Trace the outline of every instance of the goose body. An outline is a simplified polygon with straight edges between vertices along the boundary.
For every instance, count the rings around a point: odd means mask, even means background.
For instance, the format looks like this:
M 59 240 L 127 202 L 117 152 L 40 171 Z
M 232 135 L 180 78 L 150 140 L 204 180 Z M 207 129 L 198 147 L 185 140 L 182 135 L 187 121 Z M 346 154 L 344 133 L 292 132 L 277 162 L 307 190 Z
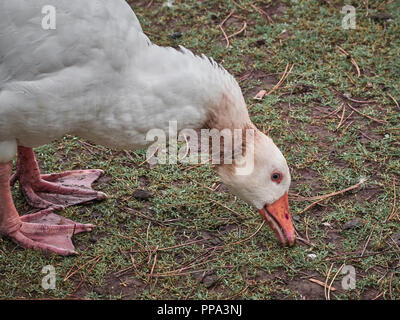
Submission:
M 133 149 L 146 146 L 145 135 L 151 128 L 167 129 L 169 120 L 176 120 L 180 128 L 201 127 L 207 119 L 208 109 L 214 106 L 224 91 L 242 98 L 238 85 L 228 73 L 206 58 L 195 57 L 190 51 L 160 47 L 151 43 L 142 30 L 135 15 L 125 1 L 94 0 L 90 1 L 19 1 L 2 1 L 0 5 L 0 56 L 2 60 L 0 71 L 0 136 L 3 141 L 14 141 L 25 146 L 34 147 L 48 143 L 67 134 L 77 135 L 97 143 L 115 148 Z M 42 28 L 42 7 L 50 4 L 56 8 L 56 30 L 46 30 Z M 19 4 L 23 9 L 17 9 Z
M 294 232 L 289 213 L 287 194 L 290 183 L 290 174 L 283 155 L 271 140 L 255 128 L 250 120 L 240 88 L 232 75 L 209 58 L 196 56 L 184 48 L 176 49 L 157 46 L 144 34 L 136 16 L 124 0 L 92 0 L 88 1 L 68 0 L 16 0 L 10 1 L 0 0 L 0 233 L 7 235 L 24 247 L 53 251 L 60 254 L 69 254 L 73 251 L 70 242 L 72 224 L 81 231 L 89 231 L 93 226 L 67 222 L 66 227 L 59 231 L 62 240 L 42 236 L 39 242 L 27 228 L 26 222 L 40 226 L 58 220 L 52 209 L 95 199 L 102 199 L 105 195 L 91 189 L 89 184 L 99 176 L 100 171 L 70 172 L 65 175 L 40 175 L 32 149 L 60 138 L 66 134 L 75 135 L 108 147 L 133 150 L 151 144 L 145 137 L 149 130 L 157 128 L 168 132 L 170 121 L 176 121 L 178 128 L 231 130 L 249 128 L 254 130 L 255 143 L 253 152 L 254 168 L 247 176 L 235 175 L 235 163 L 218 165 L 217 171 L 225 184 L 236 194 L 257 208 L 274 230 L 282 242 L 294 243 Z M 45 209 L 34 217 L 20 219 L 12 202 L 8 184 L 10 162 L 18 151 L 17 173 L 14 178 L 19 179 L 30 204 Z M 55 8 L 55 29 L 43 28 L 46 5 Z M 50 200 L 58 197 L 63 201 L 54 206 Z M 75 184 L 77 180 L 86 182 L 78 188 Z M 246 152 L 245 161 L 250 161 L 250 152 Z M 43 217 L 53 217 L 45 222 Z

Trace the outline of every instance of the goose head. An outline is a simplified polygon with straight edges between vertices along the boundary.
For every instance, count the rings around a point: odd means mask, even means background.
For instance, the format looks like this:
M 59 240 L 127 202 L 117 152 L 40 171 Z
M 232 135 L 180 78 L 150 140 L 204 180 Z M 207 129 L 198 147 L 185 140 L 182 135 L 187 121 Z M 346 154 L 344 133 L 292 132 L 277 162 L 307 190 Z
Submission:
M 253 132 L 246 141 L 252 140 L 253 143 L 246 143 L 242 157 L 231 162 L 231 164 L 222 164 L 217 166 L 216 169 L 223 183 L 229 188 L 231 192 L 257 209 L 263 218 L 273 230 L 280 242 L 284 245 L 288 245 L 292 246 L 295 242 L 295 233 L 289 209 L 288 196 L 288 192 L 291 181 L 290 172 L 286 161 L 283 155 L 271 138 L 254 128 L 248 132 Z

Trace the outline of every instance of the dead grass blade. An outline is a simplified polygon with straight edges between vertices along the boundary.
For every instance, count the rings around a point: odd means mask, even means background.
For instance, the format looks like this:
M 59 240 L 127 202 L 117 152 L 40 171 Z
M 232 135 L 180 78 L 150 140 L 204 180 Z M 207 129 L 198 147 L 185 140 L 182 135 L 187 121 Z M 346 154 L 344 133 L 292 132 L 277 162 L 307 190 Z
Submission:
M 244 24 L 242 28 L 238 31 L 233 34 L 228 36 L 227 38 L 229 39 L 243 32 L 247 27 L 247 23 L 248 22 L 244 21 Z
M 362 116 L 367 118 L 375 122 L 382 124 L 387 124 L 387 122 L 386 121 L 377 119 L 363 113 L 358 110 L 352 106 L 348 103 L 346 104 L 354 111 Z
M 298 213 L 299 214 L 305 213 L 307 211 L 322 201 L 337 195 L 356 189 L 365 183 L 366 179 L 361 179 L 358 183 L 354 185 L 339 191 L 331 192 L 331 193 L 320 196 L 310 197 L 306 197 L 298 196 L 297 202 L 298 201 L 315 201 L 306 207 L 305 209 Z
M 330 300 L 330 293 L 331 291 L 335 291 L 336 289 L 332 287 L 332 285 L 334 282 L 334 281 L 339 273 L 345 265 L 344 263 L 343 263 L 334 276 L 329 285 L 327 293 L 328 300 Z
M 397 191 L 396 193 L 396 188 L 395 179 L 393 179 L 393 195 L 394 193 L 393 199 L 392 210 L 390 215 L 385 220 L 385 224 L 388 220 L 389 222 L 393 217 L 397 215 L 398 211 L 398 208 L 396 211 L 396 201 L 397 201 L 396 197 Z
M 346 109 L 345 105 L 342 102 L 342 113 L 340 121 L 336 129 L 337 131 L 340 128 L 344 121 L 344 117 Z
M 290 70 L 289 68 L 290 64 L 288 62 L 281 78 L 278 82 L 270 91 L 262 90 L 257 93 L 255 97 L 254 95 L 254 99 L 259 100 L 261 100 L 263 97 L 272 93 L 278 89 L 286 79 L 291 72 L 294 66 L 294 64 L 291 65 Z
M 67 271 L 66 275 L 63 280 L 64 281 L 65 281 L 72 276 L 71 272 L 72 270 L 77 264 L 83 256 L 86 251 L 88 250 L 89 246 L 81 253 L 81 254 L 76 260 L 69 270 Z
M 77 286 L 74 290 L 72 294 L 71 295 L 75 293 L 80 287 L 92 271 L 93 269 L 100 260 L 102 258 L 103 254 L 101 254 L 93 264 L 89 270 L 85 275 Z
M 230 44 L 229 39 L 229 38 L 226 33 L 223 27 L 224 23 L 233 15 L 236 10 L 235 8 L 233 9 L 232 9 L 228 16 L 221 22 L 218 26 L 221 30 L 224 36 L 226 43 L 226 48 L 228 48 Z
M 355 67 L 357 72 L 357 77 L 359 78 L 361 75 L 360 69 L 357 63 L 354 58 L 341 47 L 338 44 L 337 48 L 338 47 L 342 54 L 346 55 L 345 56 L 350 58 L 351 62 Z
M 374 225 L 368 238 L 367 239 L 366 244 L 365 244 L 360 256 L 361 257 L 363 256 L 366 250 L 371 239 L 373 233 L 375 229 L 375 225 Z
M 326 279 L 324 285 L 324 291 L 325 299 L 328 300 L 327 290 L 328 286 L 327 284 L 330 276 L 330 274 L 334 264 L 332 263 L 327 273 Z
M 397 101 L 392 95 L 388 93 L 388 96 L 393 100 L 396 105 L 399 110 L 400 108 L 399 103 Z
M 312 278 L 307 279 L 311 282 L 315 283 L 325 288 L 326 284 L 325 286 L 325 283 L 319 280 Z M 331 289 L 332 291 L 336 291 L 336 288 L 332 287 Z
M 269 14 L 260 8 L 256 7 L 254 4 L 250 4 L 251 8 L 252 7 L 258 12 L 262 15 L 266 17 L 270 23 L 274 23 L 273 19 L 271 18 Z

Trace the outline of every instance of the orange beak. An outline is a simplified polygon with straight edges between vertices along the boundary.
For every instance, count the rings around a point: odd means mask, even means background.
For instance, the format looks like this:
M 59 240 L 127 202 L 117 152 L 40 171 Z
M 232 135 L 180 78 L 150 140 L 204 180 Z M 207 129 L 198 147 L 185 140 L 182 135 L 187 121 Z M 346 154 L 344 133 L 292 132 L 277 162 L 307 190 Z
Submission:
M 293 246 L 295 242 L 295 232 L 290 213 L 289 208 L 288 195 L 286 192 L 284 195 L 273 203 L 265 206 L 259 210 L 264 220 L 267 222 L 283 245 L 289 244 L 289 246 Z

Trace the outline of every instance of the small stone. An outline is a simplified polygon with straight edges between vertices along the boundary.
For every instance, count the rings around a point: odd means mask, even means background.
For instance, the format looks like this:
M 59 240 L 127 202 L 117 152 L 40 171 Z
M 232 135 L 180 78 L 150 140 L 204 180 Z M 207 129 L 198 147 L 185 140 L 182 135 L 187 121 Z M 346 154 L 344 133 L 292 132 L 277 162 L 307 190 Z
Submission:
M 300 216 L 296 215 L 293 215 L 292 218 L 295 222 L 299 222 L 300 220 Z
M 346 230 L 361 227 L 363 225 L 363 221 L 362 220 L 358 218 L 355 218 L 347 222 L 343 225 L 343 229 Z
M 174 0 L 168 0 L 164 2 L 162 6 L 163 7 L 173 8 L 174 6 Z
M 98 237 L 94 234 L 91 234 L 90 238 L 89 239 L 90 242 L 95 243 L 98 241 Z
M 205 276 L 202 281 L 205 287 L 208 289 L 210 288 L 217 282 L 218 278 L 216 274 L 210 274 Z
M 140 189 L 136 189 L 133 193 L 132 195 L 135 199 L 142 200 L 148 200 L 152 195 L 151 193 L 145 190 Z
M 317 258 L 317 255 L 315 254 L 311 254 L 313 253 L 306 255 L 312 260 L 313 260 Z
M 396 233 L 391 236 L 394 241 L 395 241 L 397 245 L 400 245 L 400 233 Z
M 377 12 L 379 13 L 373 13 L 371 14 L 371 18 L 375 20 L 388 20 L 392 18 L 392 16 L 390 14 L 382 12 Z
M 96 218 L 98 218 L 102 216 L 102 213 L 98 211 L 95 211 L 91 212 L 91 217 Z
M 182 33 L 178 31 L 176 32 L 175 32 L 169 36 L 173 39 L 177 39 L 182 37 Z
M 332 227 L 330 223 L 326 222 L 325 222 L 321 224 L 323 225 L 323 226 L 331 228 Z
M 104 294 L 104 292 L 102 288 L 94 288 L 94 290 L 93 290 L 96 294 L 100 295 L 100 296 Z
M 265 45 L 266 43 L 265 39 L 260 39 L 256 41 L 256 46 L 260 47 L 261 46 Z
M 210 242 L 212 243 L 210 244 L 217 245 L 221 245 L 223 242 L 220 238 L 216 237 L 214 238 L 212 238 Z

